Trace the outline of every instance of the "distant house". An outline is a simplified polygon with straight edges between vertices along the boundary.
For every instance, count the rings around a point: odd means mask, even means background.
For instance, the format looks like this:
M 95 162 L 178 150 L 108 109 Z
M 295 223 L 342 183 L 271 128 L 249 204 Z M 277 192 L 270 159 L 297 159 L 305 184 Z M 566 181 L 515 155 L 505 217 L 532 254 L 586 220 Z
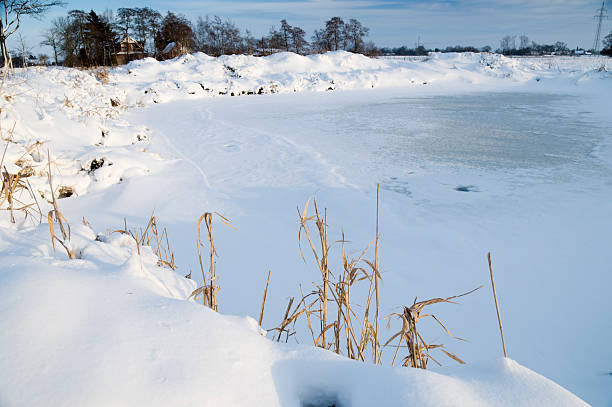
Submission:
M 145 54 L 142 46 L 139 42 L 135 40 L 126 34 L 120 44 L 119 52 L 115 52 L 115 64 L 120 65 L 126 64 L 131 61 L 142 58 Z
M 162 51 L 162 59 L 171 59 L 181 55 L 186 54 L 190 52 L 189 48 L 184 46 L 180 43 L 176 42 L 170 42 Z

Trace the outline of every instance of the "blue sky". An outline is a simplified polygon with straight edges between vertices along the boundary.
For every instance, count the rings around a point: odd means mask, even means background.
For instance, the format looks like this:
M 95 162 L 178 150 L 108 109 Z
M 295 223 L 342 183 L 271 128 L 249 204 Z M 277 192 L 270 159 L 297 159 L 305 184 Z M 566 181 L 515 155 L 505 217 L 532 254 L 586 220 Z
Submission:
M 108 8 L 149 6 L 163 13 L 168 10 L 183 14 L 194 21 L 199 16 L 214 15 L 229 18 L 242 28 L 248 28 L 255 36 L 264 34 L 283 17 L 291 24 L 300 26 L 306 30 L 309 37 L 314 29 L 321 27 L 327 18 L 338 15 L 346 19 L 357 18 L 371 30 L 370 39 L 380 46 L 413 46 L 419 37 L 422 44 L 428 47 L 443 47 L 449 45 L 467 45 L 499 47 L 499 40 L 505 35 L 527 35 L 538 43 L 567 42 L 570 47 L 580 46 L 591 48 L 597 24 L 594 16 L 601 5 L 601 0 L 445 0 L 438 1 L 410 0 L 218 0 L 209 1 L 183 0 L 136 2 L 123 2 L 115 0 L 106 2 L 73 0 L 68 2 L 66 7 L 53 10 L 41 21 L 25 21 L 23 33 L 27 45 L 34 47 L 41 41 L 40 33 L 54 17 L 61 15 L 72 9 L 103 11 Z M 604 35 L 612 31 L 612 21 L 605 20 L 603 29 Z M 612 9 L 612 1 L 608 0 L 605 7 Z M 41 52 L 41 48 L 35 48 L 35 52 Z

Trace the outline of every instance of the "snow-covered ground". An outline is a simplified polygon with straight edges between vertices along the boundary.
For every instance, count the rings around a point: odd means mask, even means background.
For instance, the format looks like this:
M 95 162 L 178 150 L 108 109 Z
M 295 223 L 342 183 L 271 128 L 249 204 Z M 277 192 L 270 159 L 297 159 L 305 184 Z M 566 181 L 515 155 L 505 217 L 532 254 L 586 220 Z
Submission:
M 612 85 L 609 60 L 594 57 L 511 59 L 496 55 L 444 54 L 418 60 L 376 59 L 340 52 L 308 57 L 285 53 L 264 57 L 191 55 L 165 62 L 137 61 L 104 75 L 68 69 L 29 69 L 10 76 L 2 89 L 2 137 L 10 140 L 4 162 L 10 174 L 31 166 L 29 181 L 45 214 L 43 223 L 17 215 L 18 225 L 10 225 L 7 212 L 0 212 L 0 363 L 0 405 L 304 405 L 335 402 L 341 405 L 581 405 L 581 400 L 533 371 L 539 372 L 594 406 L 612 404 L 612 354 L 606 344 L 612 332 L 607 299 L 612 280 L 608 233 L 612 228 L 612 124 L 609 95 Z M 280 322 L 287 298 L 316 279 L 315 264 L 302 262 L 297 245 L 297 208 L 314 194 L 327 209 L 332 240 L 336 241 L 343 229 L 355 253 L 374 237 L 377 182 L 381 184 L 381 226 L 382 315 L 397 312 L 414 300 L 453 295 L 483 284 L 486 288 L 460 300 L 461 305 L 442 304 L 433 309 L 465 343 L 444 336 L 436 326 L 423 327 L 428 337 L 444 344 L 468 363 L 456 368 L 449 359 L 428 371 L 389 367 L 393 350 L 385 350 L 385 368 L 359 364 L 310 347 L 307 332 L 298 330 L 299 345 L 278 345 L 262 337 L 256 323 L 268 269 L 272 271 L 263 328 L 273 328 Z M 196 220 L 203 211 L 217 211 L 230 218 L 236 230 L 214 225 L 220 292 L 219 315 L 187 299 L 197 284 Z M 160 269 L 148 248 L 139 256 L 131 238 L 106 231 L 145 224 L 153 210 L 168 231 L 179 269 Z M 46 222 L 49 194 L 46 151 L 50 149 L 54 188 L 70 187 L 75 194 L 58 202 L 72 226 L 71 246 L 79 258 L 71 261 L 60 250 L 53 254 Z M 491 250 L 510 360 L 502 360 L 497 322 L 489 287 L 486 253 Z M 381 334 L 385 340 L 397 330 L 392 327 Z M 181 277 L 193 271 L 194 282 Z

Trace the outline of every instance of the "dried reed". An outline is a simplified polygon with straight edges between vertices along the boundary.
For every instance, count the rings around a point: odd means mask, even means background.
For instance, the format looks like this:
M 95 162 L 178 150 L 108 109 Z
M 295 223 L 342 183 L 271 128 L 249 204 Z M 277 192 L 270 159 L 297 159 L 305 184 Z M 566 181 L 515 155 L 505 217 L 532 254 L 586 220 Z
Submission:
M 269 270 L 266 286 L 263 297 L 262 303 L 259 320 L 258 323 L 261 328 L 262 325 L 264 312 L 267 295 L 270 279 L 271 274 L 271 270 Z
M 15 174 L 10 174 L 4 163 L 5 159 L 11 137 L 9 137 L 6 142 L 0 161 L 0 210 L 5 210 L 9 212 L 10 219 L 11 223 L 16 223 L 15 212 L 22 212 L 26 220 L 29 215 L 32 219 L 36 214 L 38 217 L 38 223 L 42 222 L 42 213 L 35 194 L 27 178 L 32 175 L 32 171 L 30 167 L 23 168 Z M 24 202 L 26 200 L 30 201 L 28 203 Z M 11 135 L 13 130 L 8 133 Z
M 314 283 L 314 289 L 305 296 L 301 291 L 301 300 L 293 308 L 294 298 L 290 299 L 282 321 L 278 327 L 270 330 L 279 332 L 276 338 L 279 342 L 284 332 L 286 340 L 296 332 L 290 332 L 289 325 L 294 325 L 299 317 L 304 315 L 315 346 L 331 350 L 338 354 L 345 353 L 350 359 L 365 361 L 369 347 L 373 363 L 381 363 L 379 347 L 378 330 L 375 326 L 380 302 L 378 286 L 380 275 L 378 268 L 378 215 L 376 238 L 365 247 L 357 258 L 347 256 L 345 245 L 346 241 L 343 233 L 340 241 L 342 249 L 341 253 L 342 267 L 341 271 L 335 275 L 330 269 L 330 248 L 328 233 L 327 210 L 320 211 L 317 200 L 313 199 L 314 212 L 310 215 L 308 211 L 311 200 L 307 201 L 303 211 L 298 208 L 299 224 L 298 245 L 302 259 L 306 261 L 302 248 L 304 241 L 308 243 L 315 261 L 321 279 L 320 283 Z M 367 299 L 361 321 L 357 316 L 352 303 L 352 293 L 362 285 L 365 286 L 360 291 L 367 290 Z M 374 261 L 365 260 L 366 254 L 374 241 L 376 249 Z M 371 306 L 374 306 L 375 321 L 370 321 Z M 371 305 L 374 298 L 376 305 Z M 379 197 L 377 193 L 377 207 Z M 317 323 L 313 325 L 313 318 Z
M 140 237 L 136 236 L 140 246 L 150 246 L 153 251 L 158 257 L 158 266 L 166 266 L 175 271 L 177 267 L 175 263 L 174 254 L 170 247 L 167 230 L 164 226 L 160 234 L 158 224 L 158 219 L 153 212 L 145 229 L 140 235 Z
M 507 355 L 505 343 L 503 331 L 501 319 L 499 307 L 495 286 L 493 274 L 491 255 L 490 251 L 487 256 L 490 273 L 490 276 L 492 285 L 492 289 L 494 297 L 496 308 L 501 338 L 504 357 L 507 358 Z
M 175 262 L 174 253 L 171 249 L 169 241 L 167 229 L 165 228 L 161 229 L 158 224 L 158 220 L 153 211 L 144 230 L 135 229 L 131 230 L 127 228 L 127 223 L 124 218 L 124 228 L 112 231 L 112 233 L 119 233 L 127 235 L 133 238 L 136 244 L 139 256 L 141 252 L 141 247 L 145 246 L 149 246 L 158 259 L 157 264 L 160 267 L 167 267 L 173 270 L 177 269 Z
M 217 277 L 214 259 L 217 253 L 214 243 L 212 223 L 213 223 L 213 213 L 207 212 L 200 216 L 197 222 L 197 239 L 196 243 L 199 262 L 202 274 L 203 280 L 202 286 L 193 291 L 190 297 L 194 297 L 197 301 L 198 296 L 202 294 L 203 305 L 207 306 L 213 310 L 218 311 L 218 302 L 217 297 L 220 287 L 216 282 Z M 201 249 L 204 245 L 201 238 L 201 224 L 203 220 L 206 226 L 209 248 L 209 260 L 208 271 L 205 271 L 203 262 Z M 222 223 L 231 228 L 235 229 L 227 218 L 216 212 L 214 212 L 219 218 Z
M 76 257 L 73 250 L 70 247 L 70 239 L 71 235 L 70 230 L 70 226 L 63 214 L 59 210 L 55 196 L 52 182 L 50 153 L 48 149 L 47 153 L 48 161 L 48 181 L 51 193 L 53 209 L 47 214 L 48 223 L 53 250 L 55 251 L 55 241 L 59 242 L 66 252 L 70 259 L 75 259 Z M 57 222 L 60 228 L 62 238 L 61 239 L 55 234 L 54 223 Z
M 303 210 L 298 209 L 299 222 L 298 245 L 301 257 L 306 262 L 302 247 L 307 241 L 317 265 L 320 282 L 313 283 L 314 289 L 305 295 L 300 288 L 301 297 L 296 306 L 294 297 L 290 298 L 282 319 L 278 327 L 267 330 L 276 332 L 275 339 L 287 341 L 295 334 L 295 324 L 300 317 L 304 316 L 315 346 L 325 348 L 339 354 L 344 353 L 350 359 L 365 361 L 371 357 L 372 363 L 382 364 L 382 349 L 398 338 L 392 363 L 394 365 L 400 348 L 407 347 L 409 351 L 402 364 L 407 366 L 425 369 L 430 359 L 439 364 L 431 355 L 430 350 L 437 349 L 459 363 L 464 363 L 459 357 L 445 349 L 443 345 L 426 343 L 418 329 L 418 322 L 425 317 L 431 317 L 452 337 L 451 333 L 435 315 L 421 313 L 425 307 L 438 303 L 453 303 L 453 299 L 465 296 L 481 288 L 479 287 L 466 293 L 446 298 L 436 298 L 419 302 L 415 300 L 411 307 L 404 307 L 403 313 L 392 313 L 385 318 L 397 317 L 402 320 L 402 329 L 396 333 L 382 346 L 379 341 L 380 280 L 379 259 L 379 243 L 380 187 L 377 191 L 376 228 L 376 236 L 361 252 L 357 257 L 349 257 L 346 252 L 344 231 L 340 240 L 342 267 L 339 273 L 332 273 L 330 266 L 330 249 L 328 233 L 327 210 L 320 211 L 316 198 L 312 200 L 314 210 L 309 214 L 310 200 L 308 200 Z M 353 298 L 356 291 L 365 297 L 361 320 L 356 314 Z M 374 257 L 372 261 L 366 259 L 367 254 L 374 243 Z
M 439 303 L 455 303 L 451 300 L 471 294 L 482 287 L 482 285 L 468 292 L 458 295 L 445 298 L 436 298 L 419 302 L 414 301 L 411 307 L 404 306 L 404 313 L 392 313 L 385 318 L 398 317 L 402 322 L 402 328 L 387 341 L 384 346 L 389 345 L 394 339 L 399 338 L 393 358 L 392 365 L 394 365 L 400 348 L 401 348 L 404 341 L 409 353 L 403 360 L 402 365 L 417 368 L 426 369 L 429 359 L 433 360 L 436 364 L 441 365 L 438 361 L 432 357 L 429 350 L 438 349 L 452 359 L 461 364 L 466 363 L 454 354 L 444 349 L 444 345 L 438 344 L 431 344 L 426 342 L 419 331 L 417 325 L 420 320 L 427 317 L 433 318 L 443 329 L 449 336 L 454 337 L 444 324 L 434 314 L 422 314 L 423 309 L 427 306 Z M 459 340 L 464 340 L 456 337 L 455 338 Z

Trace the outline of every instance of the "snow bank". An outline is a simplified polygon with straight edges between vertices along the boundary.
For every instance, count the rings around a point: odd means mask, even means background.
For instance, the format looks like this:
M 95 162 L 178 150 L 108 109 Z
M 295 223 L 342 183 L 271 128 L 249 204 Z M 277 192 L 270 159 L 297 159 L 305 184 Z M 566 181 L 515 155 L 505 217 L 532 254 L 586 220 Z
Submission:
M 111 186 L 127 181 L 132 177 L 144 175 L 161 166 L 160 156 L 146 152 L 149 144 L 146 126 L 132 126 L 120 117 L 128 107 L 119 101 L 123 95 L 115 87 L 106 85 L 95 77 L 101 72 L 59 68 L 53 69 L 32 68 L 27 70 L 20 70 L 8 79 L 2 90 L 0 121 L 2 132 L 2 148 L 7 147 L 4 163 L 9 173 L 14 174 L 21 170 L 30 175 L 28 179 L 34 191 L 44 200 L 50 200 L 50 191 L 46 177 L 49 167 L 48 150 L 50 154 L 56 192 L 63 187 L 69 187 L 72 194 L 78 196 L 93 192 L 102 191 Z
M 172 60 L 159 62 L 151 58 L 131 62 L 126 66 L 114 70 L 112 78 L 122 89 L 129 88 L 125 95 L 129 103 L 160 103 L 179 98 L 224 95 L 236 96 L 253 94 L 364 89 L 377 88 L 398 88 L 428 85 L 445 86 L 456 86 L 460 84 L 490 84 L 501 80 L 518 83 L 563 78 L 573 81 L 584 80 L 584 76 L 605 68 L 608 59 L 590 58 L 508 58 L 501 55 L 464 53 L 434 54 L 422 60 L 390 59 L 377 59 L 341 51 L 317 55 L 304 56 L 284 52 L 265 57 L 236 55 L 214 58 L 201 53 L 183 56 Z
M 385 368 L 349 361 L 332 353 L 305 346 L 279 345 L 263 337 L 253 319 L 224 316 L 186 299 L 196 285 L 173 271 L 157 267 L 153 253 L 146 247 L 139 256 L 132 238 L 117 233 L 103 240 L 84 225 L 73 230 L 73 245 L 80 259 L 74 260 L 50 253 L 46 224 L 22 233 L 0 228 L 2 263 L 0 270 L 0 310 L 4 329 L 0 330 L 0 371 L 4 372 L 0 385 L 1 406 L 131 406 L 138 405 L 161 406 L 305 406 L 395 406 L 399 405 L 440 406 L 454 405 L 487 406 L 578 406 L 586 404 L 556 384 L 508 359 L 460 370 L 450 376 L 415 369 Z

